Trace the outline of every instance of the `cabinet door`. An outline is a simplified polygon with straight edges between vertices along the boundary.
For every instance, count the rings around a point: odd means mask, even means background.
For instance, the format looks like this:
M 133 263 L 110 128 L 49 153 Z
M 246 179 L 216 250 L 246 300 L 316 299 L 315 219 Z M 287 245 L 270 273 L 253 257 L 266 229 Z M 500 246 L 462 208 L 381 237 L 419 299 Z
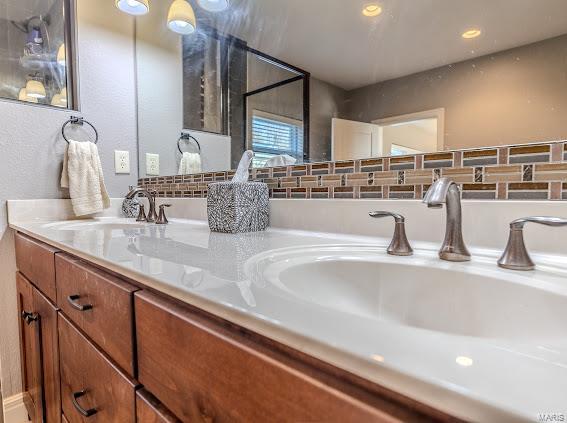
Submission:
M 57 327 L 57 308 L 42 294 L 35 288 L 33 290 L 33 298 L 34 310 L 39 317 L 39 328 L 40 334 L 39 343 L 42 369 L 42 384 L 44 412 L 45 419 L 49 423 L 61 423 L 61 410 L 60 387 L 59 364 L 58 338 Z
M 16 276 L 18 303 L 18 310 L 20 317 L 20 342 L 22 373 L 22 379 L 24 395 L 24 400 L 27 410 L 32 422 L 43 422 L 44 418 L 43 413 L 42 372 L 40 342 L 40 323 L 39 316 L 35 311 L 33 290 L 33 286 L 18 272 Z

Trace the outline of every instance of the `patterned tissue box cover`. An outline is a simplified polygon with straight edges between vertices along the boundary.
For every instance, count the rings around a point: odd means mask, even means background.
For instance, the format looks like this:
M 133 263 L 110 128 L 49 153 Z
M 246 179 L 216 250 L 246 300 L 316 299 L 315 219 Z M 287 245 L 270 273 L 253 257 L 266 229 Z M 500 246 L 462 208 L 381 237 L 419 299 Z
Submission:
M 252 232 L 265 230 L 269 224 L 269 189 L 267 184 L 256 182 L 237 183 L 233 182 L 210 183 L 208 188 L 207 205 L 209 226 L 212 231 L 228 233 Z

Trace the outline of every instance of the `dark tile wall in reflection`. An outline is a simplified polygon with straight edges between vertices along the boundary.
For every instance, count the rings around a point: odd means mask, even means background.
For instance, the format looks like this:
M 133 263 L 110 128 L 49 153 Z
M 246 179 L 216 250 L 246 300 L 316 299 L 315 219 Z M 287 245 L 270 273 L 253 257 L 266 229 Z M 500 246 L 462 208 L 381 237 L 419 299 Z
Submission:
M 513 200 L 567 200 L 567 140 L 547 143 L 424 154 L 410 156 L 377 158 L 347 161 L 315 163 L 283 167 L 250 169 L 250 180 L 269 184 L 271 198 L 286 199 L 421 199 L 431 184 L 440 177 L 449 177 L 461 186 L 463 199 Z M 157 191 L 160 197 L 195 198 L 206 198 L 208 183 L 230 180 L 235 171 L 191 175 L 169 176 L 140 179 L 139 184 Z

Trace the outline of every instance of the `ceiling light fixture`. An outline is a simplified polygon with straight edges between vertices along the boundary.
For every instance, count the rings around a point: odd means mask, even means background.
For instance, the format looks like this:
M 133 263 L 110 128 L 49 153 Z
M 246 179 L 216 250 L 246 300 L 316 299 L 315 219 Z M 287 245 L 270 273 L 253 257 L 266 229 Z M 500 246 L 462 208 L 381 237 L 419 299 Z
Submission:
M 380 15 L 382 12 L 382 7 L 375 3 L 373 3 L 365 5 L 362 11 L 363 15 L 369 17 L 374 17 Z
M 167 25 L 170 30 L 179 34 L 186 35 L 193 33 L 196 29 L 196 20 L 194 11 L 190 4 L 185 0 L 174 0 L 171 5 L 168 14 Z
M 207 11 L 212 12 L 220 12 L 225 10 L 229 8 L 230 4 L 230 0 L 197 0 L 200 7 Z
M 47 97 L 46 96 L 46 92 L 44 84 L 40 81 L 35 80 L 31 79 L 33 80 L 28 80 L 28 81 L 25 88 L 27 93 L 27 96 L 33 98 L 39 99 Z
M 149 0 L 116 0 L 115 4 L 118 9 L 128 14 L 136 16 L 147 14 L 149 11 Z
M 62 43 L 58 50 L 57 57 L 57 63 L 61 66 L 66 66 L 66 54 L 65 45 L 66 44 Z
M 462 38 L 467 39 L 472 39 L 477 37 L 481 35 L 481 31 L 482 30 L 473 28 L 474 29 L 470 29 L 462 33 Z

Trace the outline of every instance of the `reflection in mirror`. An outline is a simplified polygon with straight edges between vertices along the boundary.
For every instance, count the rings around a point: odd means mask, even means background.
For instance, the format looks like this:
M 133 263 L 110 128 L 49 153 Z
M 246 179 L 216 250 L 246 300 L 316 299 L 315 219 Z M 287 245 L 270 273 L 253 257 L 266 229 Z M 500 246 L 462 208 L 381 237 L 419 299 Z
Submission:
M 153 2 L 147 15 L 137 18 L 137 46 L 140 153 L 160 154 L 162 175 L 177 174 L 182 157 L 175 144 L 181 132 L 189 133 L 200 142 L 203 172 L 233 169 L 245 149 L 255 150 L 255 167 L 333 160 L 344 160 L 549 141 L 567 138 L 567 122 L 564 117 L 567 104 L 567 11 L 564 0 L 500 0 L 465 2 L 442 0 L 411 2 L 400 0 L 355 1 L 329 0 L 233 0 L 222 12 L 211 12 L 195 1 L 186 2 L 196 15 L 196 32 L 179 36 L 166 28 L 169 1 Z M 150 176 L 142 166 L 141 177 Z
M 71 51 L 71 0 L 7 0 L 0 5 L 0 73 L 1 77 L 0 92 L 1 98 L 23 101 L 29 103 L 74 109 L 71 78 L 72 74 Z

